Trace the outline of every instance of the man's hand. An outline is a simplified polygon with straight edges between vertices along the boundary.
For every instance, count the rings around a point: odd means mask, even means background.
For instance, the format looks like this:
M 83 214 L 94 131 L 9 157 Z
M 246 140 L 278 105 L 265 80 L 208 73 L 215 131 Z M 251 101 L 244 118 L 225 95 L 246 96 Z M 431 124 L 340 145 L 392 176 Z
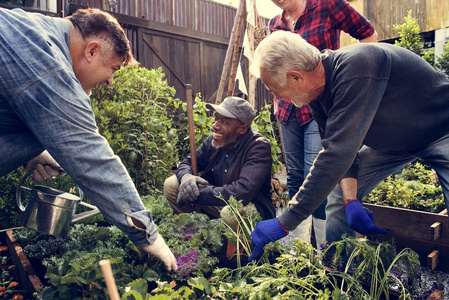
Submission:
M 144 246 L 139 249 L 140 251 L 151 255 L 156 257 L 162 261 L 168 271 L 175 271 L 178 269 L 177 262 L 173 254 L 166 244 L 162 236 L 158 234 L 157 238 L 153 244 L 149 244 Z
M 193 175 L 189 174 L 185 174 L 181 179 L 180 189 L 178 195 L 177 202 L 179 206 L 184 206 L 182 205 L 195 202 L 198 197 L 200 193 L 198 185 L 209 185 L 208 181 L 198 176 Z
M 254 248 L 247 262 L 260 259 L 264 252 L 264 246 L 270 242 L 273 242 L 286 236 L 290 232 L 282 226 L 277 218 L 259 222 L 254 230 L 251 234 L 252 242 Z
M 55 161 L 49 153 L 46 150 L 38 156 L 31 160 L 26 164 L 25 168 L 28 172 L 33 171 L 33 178 L 38 181 L 40 180 L 49 179 L 53 176 L 65 174 L 63 170 L 59 164 Z
M 354 199 L 346 203 L 345 210 L 349 226 L 354 230 L 359 233 L 366 235 L 375 234 L 389 234 L 386 230 L 376 227 L 373 221 L 373 213 L 372 211 L 368 213 L 363 207 L 361 203 L 358 200 Z

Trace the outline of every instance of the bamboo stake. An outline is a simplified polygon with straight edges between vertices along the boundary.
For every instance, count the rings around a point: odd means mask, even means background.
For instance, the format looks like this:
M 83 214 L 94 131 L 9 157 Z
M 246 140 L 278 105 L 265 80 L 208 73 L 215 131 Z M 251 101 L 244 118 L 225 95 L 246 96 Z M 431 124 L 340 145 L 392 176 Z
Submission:
M 253 75 L 249 74 L 248 93 L 248 101 L 254 109 L 256 107 L 255 104 L 256 79 Z M 255 42 L 254 44 L 255 27 L 248 23 L 247 30 L 250 49 L 251 54 L 254 54 L 254 48 Z M 255 0 L 250 0 L 251 5 L 252 5 L 251 9 L 253 9 L 254 13 L 254 19 L 257 24 L 258 16 Z
M 120 300 L 120 296 L 117 289 L 110 262 L 108 259 L 104 259 L 106 260 L 101 260 L 99 263 L 101 267 L 102 272 L 105 279 L 106 284 L 109 295 L 111 300 Z
M 244 8 L 245 4 L 245 0 L 241 0 L 235 16 L 233 27 L 231 34 L 230 40 L 225 59 L 223 66 L 223 69 L 215 102 L 215 104 L 220 104 L 222 100 L 225 85 L 229 70 L 229 64 L 231 60 L 231 55 L 234 47 L 230 46 L 235 44 L 236 40 L 236 33 L 239 22 L 239 19 L 243 18 Z
M 244 27 L 244 18 L 240 18 L 239 20 L 238 27 L 236 32 L 236 36 L 234 46 L 234 50 L 232 59 L 231 72 L 229 77 L 228 86 L 227 96 L 232 96 L 233 94 L 234 89 L 235 85 L 235 81 L 240 54 L 240 47 L 241 37 L 242 27 Z M 243 84 L 245 83 L 241 83 L 239 84 Z

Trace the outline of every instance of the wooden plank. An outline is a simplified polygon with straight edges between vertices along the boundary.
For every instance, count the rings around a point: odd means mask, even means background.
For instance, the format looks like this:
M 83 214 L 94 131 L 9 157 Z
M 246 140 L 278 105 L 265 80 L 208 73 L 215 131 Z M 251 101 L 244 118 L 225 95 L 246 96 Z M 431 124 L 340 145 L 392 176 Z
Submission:
M 439 240 L 437 239 L 441 236 L 442 226 L 441 222 L 434 222 L 436 223 L 432 224 L 430 228 L 431 232 L 431 236 L 432 236 L 434 241 Z
M 126 24 L 129 26 L 135 26 L 160 32 L 161 33 L 169 34 L 172 36 L 182 36 L 220 44 L 229 45 L 229 39 L 224 37 L 218 36 L 189 29 L 162 23 L 145 19 L 128 16 L 122 14 L 110 13 L 115 16 L 120 23 Z
M 442 290 L 434 290 L 431 294 L 426 300 L 444 300 L 444 291 Z
M 364 11 L 366 16 L 374 25 L 379 35 L 379 40 L 389 39 L 398 37 L 398 32 L 393 29 L 393 25 L 402 24 L 403 22 L 403 17 L 407 16 L 408 11 L 411 10 L 413 18 L 417 19 L 421 32 L 425 32 L 447 27 L 449 26 L 449 18 L 447 12 L 449 9 L 449 0 L 399 0 L 395 1 L 373 0 L 368 0 L 367 10 Z
M 23 250 L 19 243 L 18 244 L 13 236 L 13 231 L 6 231 L 6 242 L 8 246 L 10 253 L 14 263 L 17 267 L 20 282 L 21 286 L 25 288 L 28 292 L 30 298 L 34 298 L 32 293 L 42 290 L 44 286 L 39 278 L 36 274 L 30 262 L 23 251 Z
M 434 237 L 432 236 L 430 227 L 436 222 L 441 222 L 441 234 L 437 242 L 442 245 L 449 245 L 449 229 L 448 218 L 447 216 L 434 213 L 425 212 L 373 204 L 364 203 L 363 205 L 374 212 L 374 220 L 377 226 L 386 230 L 391 234 L 417 239 L 430 242 L 434 242 Z
M 426 15 L 424 27 L 423 26 L 421 31 L 428 31 L 448 27 L 449 25 L 449 17 L 447 12 L 449 11 L 449 0 L 425 0 L 426 8 Z
M 427 268 L 431 270 L 433 270 L 438 266 L 439 260 L 439 251 L 437 250 L 433 250 L 427 257 Z
M 449 245 L 441 245 L 435 242 L 430 242 L 412 238 L 406 236 L 402 236 L 391 234 L 389 234 L 383 237 L 383 242 L 389 241 L 394 244 L 398 253 L 405 248 L 409 248 L 416 252 L 419 256 L 420 263 L 423 267 L 427 267 L 427 260 L 428 256 L 432 251 L 437 250 L 440 254 L 438 260 L 438 264 L 435 269 L 439 271 L 449 272 L 449 256 L 445 254 L 449 253 Z

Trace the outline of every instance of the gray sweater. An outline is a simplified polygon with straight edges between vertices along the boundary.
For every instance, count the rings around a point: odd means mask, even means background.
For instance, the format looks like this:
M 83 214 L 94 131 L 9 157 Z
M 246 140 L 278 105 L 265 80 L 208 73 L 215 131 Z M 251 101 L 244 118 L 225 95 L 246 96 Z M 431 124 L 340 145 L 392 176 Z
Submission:
M 449 81 L 447 77 L 436 70 L 422 58 L 410 51 L 397 46 L 381 43 L 368 43 L 349 46 L 336 51 L 328 50 L 322 51 L 322 59 L 325 70 L 325 89 L 320 96 L 309 104 L 313 115 L 319 126 L 323 147 L 297 196 L 298 203 L 280 217 L 280 221 L 287 229 L 292 230 L 316 209 L 342 178 L 347 177 L 357 178 L 357 152 L 363 144 L 377 150 L 410 151 L 423 148 L 449 132 Z

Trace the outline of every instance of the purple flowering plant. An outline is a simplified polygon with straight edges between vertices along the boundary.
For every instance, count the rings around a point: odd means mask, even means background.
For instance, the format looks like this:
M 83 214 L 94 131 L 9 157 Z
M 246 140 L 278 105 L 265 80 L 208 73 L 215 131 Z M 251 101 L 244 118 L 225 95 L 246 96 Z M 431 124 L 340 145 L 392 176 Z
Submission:
M 201 262 L 202 258 L 195 249 L 190 249 L 190 251 L 183 255 L 177 255 L 175 256 L 177 261 L 178 268 L 178 272 L 182 274 L 183 277 L 187 277 L 192 274 L 192 273 L 198 265 Z
M 223 227 L 220 222 L 212 222 L 205 214 L 192 213 L 186 214 L 171 215 L 160 222 L 158 230 L 165 240 L 167 244 L 173 252 L 177 260 L 178 268 L 177 272 L 166 274 L 172 280 L 186 281 L 193 276 L 204 276 L 212 271 L 218 265 L 218 259 L 214 254 L 218 252 L 224 246 L 223 237 Z

